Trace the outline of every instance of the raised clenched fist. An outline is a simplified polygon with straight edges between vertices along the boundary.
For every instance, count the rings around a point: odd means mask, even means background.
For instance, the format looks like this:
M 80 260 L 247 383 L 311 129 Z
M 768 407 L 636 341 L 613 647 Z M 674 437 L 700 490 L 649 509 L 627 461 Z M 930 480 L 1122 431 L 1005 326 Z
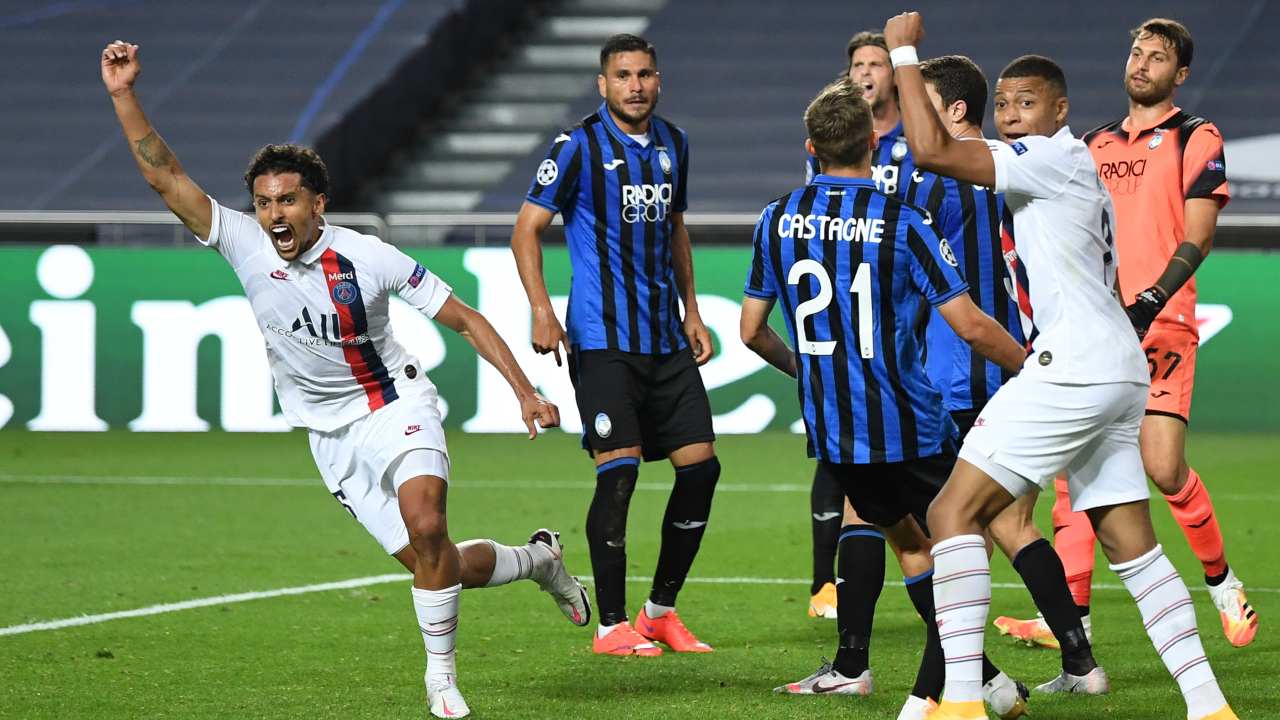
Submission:
M 101 56 L 101 69 L 103 82 L 109 93 L 114 94 L 130 90 L 140 72 L 141 67 L 137 56 L 139 46 L 118 40 L 107 45 L 103 50 Z

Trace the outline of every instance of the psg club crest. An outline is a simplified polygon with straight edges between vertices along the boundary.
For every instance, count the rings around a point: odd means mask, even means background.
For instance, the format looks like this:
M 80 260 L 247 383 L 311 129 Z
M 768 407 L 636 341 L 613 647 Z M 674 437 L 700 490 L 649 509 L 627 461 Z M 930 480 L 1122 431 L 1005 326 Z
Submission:
M 358 298 L 358 289 L 352 282 L 346 281 L 342 281 L 333 286 L 332 292 L 332 296 L 335 302 L 345 305 L 350 305 Z
M 904 138 L 900 136 L 895 141 L 895 142 L 891 149 L 891 157 L 894 162 L 899 162 L 908 154 L 908 145 Z
M 1157 129 L 1154 134 L 1154 136 L 1148 144 L 1147 147 L 1151 150 L 1156 149 L 1163 141 L 1164 134 L 1162 130 Z
M 658 154 L 659 163 L 662 169 L 665 174 L 670 174 L 672 169 L 672 163 L 666 151 L 662 149 Z
M 607 438 L 611 435 L 612 427 L 612 421 L 606 413 L 601 412 L 594 418 L 594 428 L 597 435 L 601 438 Z

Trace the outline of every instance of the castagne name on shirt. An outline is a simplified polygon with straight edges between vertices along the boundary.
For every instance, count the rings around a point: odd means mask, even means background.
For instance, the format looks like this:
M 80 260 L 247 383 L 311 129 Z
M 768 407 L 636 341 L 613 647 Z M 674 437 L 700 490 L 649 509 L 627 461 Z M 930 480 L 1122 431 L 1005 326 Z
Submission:
M 883 218 L 852 217 L 848 218 L 832 217 L 821 215 L 784 214 L 779 217 L 777 226 L 779 237 L 802 240 L 817 239 L 848 242 L 881 243 L 885 223 Z

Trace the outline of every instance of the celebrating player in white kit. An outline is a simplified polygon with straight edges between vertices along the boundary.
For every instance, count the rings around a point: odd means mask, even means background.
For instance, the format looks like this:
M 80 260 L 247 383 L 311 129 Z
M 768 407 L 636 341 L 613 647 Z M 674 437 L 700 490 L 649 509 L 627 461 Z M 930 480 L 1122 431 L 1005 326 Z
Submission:
M 1073 137 L 1065 123 L 1068 109 L 1065 76 L 1053 60 L 1039 56 L 1018 57 L 1001 74 L 995 90 L 995 125 L 1006 142 L 956 140 L 946 132 L 932 108 L 917 63 L 915 45 L 924 35 L 920 15 L 908 12 L 891 19 L 885 27 L 909 143 L 918 166 L 1004 193 L 1011 215 L 1016 258 L 1029 279 L 1033 348 L 1020 374 L 999 389 L 980 414 L 964 443 L 955 469 L 928 512 L 928 524 L 934 536 L 936 617 L 947 665 L 943 702 L 929 717 L 933 720 L 968 720 L 986 717 L 981 698 L 981 657 L 992 581 L 982 528 L 1017 497 L 1044 487 L 1065 469 L 1074 510 L 1086 511 L 1112 565 L 1136 600 L 1150 638 L 1181 689 L 1192 720 L 1234 719 L 1205 656 L 1187 588 L 1156 542 L 1149 512 L 1148 491 L 1138 446 L 1149 378 L 1144 356 L 1116 292 L 1116 260 L 1111 228 L 1114 212 L 1085 145 Z M 1052 690 L 1087 686 L 1093 679 L 1064 674 Z
M 558 426 L 558 408 L 538 395 L 497 333 L 484 317 L 454 296 L 449 286 L 402 252 L 378 239 L 324 222 L 328 178 L 326 168 L 314 150 L 294 145 L 267 145 L 255 155 L 246 176 L 257 219 L 216 203 L 195 184 L 151 125 L 132 89 L 140 70 L 137 46 L 116 40 L 101 55 L 102 75 L 119 121 L 144 178 L 201 243 L 217 250 L 232 266 L 244 288 L 263 336 L 281 405 L 291 425 L 308 428 L 313 456 L 328 489 L 386 550 L 413 572 L 413 602 L 427 652 L 426 687 L 432 715 L 461 718 L 470 712 L 457 688 L 454 650 L 460 591 L 465 587 L 490 587 L 528 578 L 537 582 L 576 626 L 589 624 L 590 608 L 584 588 L 565 570 L 557 534 L 542 528 L 524 546 L 508 547 L 487 539 L 453 545 L 447 532 L 446 503 L 450 467 L 434 385 L 392 336 L 387 314 L 391 291 L 426 315 L 460 333 L 513 387 L 532 440 L 539 427 Z

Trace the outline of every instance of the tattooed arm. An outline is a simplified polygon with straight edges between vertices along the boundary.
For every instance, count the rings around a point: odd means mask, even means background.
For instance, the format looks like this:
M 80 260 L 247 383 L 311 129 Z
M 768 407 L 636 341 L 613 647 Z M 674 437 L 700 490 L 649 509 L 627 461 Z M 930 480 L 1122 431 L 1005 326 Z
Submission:
M 208 197 L 195 182 L 188 177 L 176 157 L 151 125 L 134 93 L 133 87 L 140 70 L 137 45 L 116 41 L 106 46 L 101 55 L 102 79 L 112 99 L 115 111 L 133 155 L 145 180 L 159 194 L 166 205 L 194 234 L 203 240 L 208 240 L 212 218 L 212 206 Z

